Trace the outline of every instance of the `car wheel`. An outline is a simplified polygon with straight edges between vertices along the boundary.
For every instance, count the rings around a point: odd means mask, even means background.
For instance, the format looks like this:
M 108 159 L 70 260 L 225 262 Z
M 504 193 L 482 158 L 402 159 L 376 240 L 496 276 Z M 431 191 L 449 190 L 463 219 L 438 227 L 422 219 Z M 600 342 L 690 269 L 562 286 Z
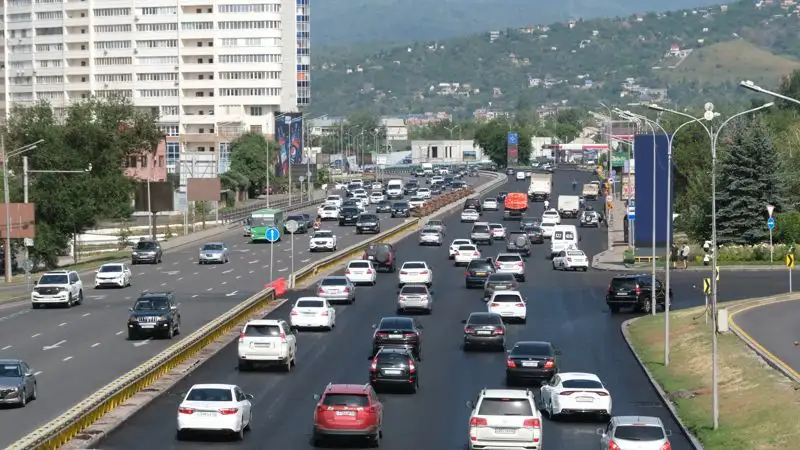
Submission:
M 244 430 L 247 431 L 251 431 L 252 429 L 252 425 L 251 427 L 252 421 L 252 413 L 250 413 L 247 424 L 244 426 Z
M 555 263 L 553 263 L 552 266 L 553 270 L 557 270 L 557 267 Z
M 293 366 L 291 357 L 288 357 L 286 362 L 283 368 L 283 371 L 288 373 L 291 372 L 292 366 Z
M 397 308 L 396 311 L 396 315 L 402 315 L 404 311 L 400 308 Z
M 23 388 L 23 390 L 20 399 L 19 406 L 21 407 L 25 407 L 27 403 L 28 399 L 28 395 L 27 390 Z
M 33 391 L 30 397 L 30 400 L 36 400 L 38 396 L 38 387 L 37 383 L 34 383 L 33 390 Z
M 609 308 L 612 314 L 614 314 L 618 313 L 620 309 L 619 306 L 613 305 L 609 305 Z
M 73 305 L 73 299 L 72 294 L 69 294 L 67 304 L 66 302 L 66 307 L 69 308 L 71 308 Z
M 82 290 L 80 290 L 78 296 L 78 304 L 81 305 L 83 304 L 83 301 L 84 299 Z

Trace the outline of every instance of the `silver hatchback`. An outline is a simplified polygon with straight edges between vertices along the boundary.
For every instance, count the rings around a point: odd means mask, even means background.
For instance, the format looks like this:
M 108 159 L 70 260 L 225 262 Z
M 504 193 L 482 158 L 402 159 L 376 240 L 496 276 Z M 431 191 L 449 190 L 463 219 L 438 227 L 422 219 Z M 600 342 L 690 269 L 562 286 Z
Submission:
M 229 260 L 229 251 L 225 244 L 220 242 L 213 242 L 207 243 L 199 250 L 199 264 L 220 263 L 227 263 Z
M 604 449 L 612 448 L 622 450 L 660 450 L 668 447 L 670 431 L 665 429 L 663 424 L 659 417 L 637 416 L 616 416 L 611 419 L 606 427 L 597 429 L 597 433 L 601 436 L 599 448 Z
M 320 281 L 317 287 L 317 296 L 324 298 L 331 303 L 337 302 L 351 304 L 355 302 L 356 298 L 356 288 L 354 284 L 349 281 L 347 277 L 343 276 L 327 276 Z
M 443 237 L 442 233 L 438 230 L 434 228 L 428 228 L 426 227 L 420 231 L 419 238 L 419 245 L 430 245 L 441 246 L 443 242 Z
M 433 292 L 429 290 L 427 286 L 423 284 L 409 284 L 404 286 L 398 291 L 397 304 L 397 314 L 399 315 L 411 311 L 419 311 L 428 314 L 432 314 L 433 298 Z

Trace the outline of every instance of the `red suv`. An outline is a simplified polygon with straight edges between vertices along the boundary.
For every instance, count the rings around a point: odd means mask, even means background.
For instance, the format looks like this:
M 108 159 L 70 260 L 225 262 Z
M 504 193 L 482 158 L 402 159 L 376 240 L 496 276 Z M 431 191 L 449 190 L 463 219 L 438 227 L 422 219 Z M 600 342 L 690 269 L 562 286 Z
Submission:
M 359 385 L 345 384 L 328 384 L 323 393 L 313 396 L 318 401 L 314 414 L 313 442 L 315 447 L 321 447 L 327 439 L 337 437 L 357 437 L 366 439 L 375 447 L 379 446 L 382 435 L 382 428 L 383 406 L 374 390 L 370 384 Z

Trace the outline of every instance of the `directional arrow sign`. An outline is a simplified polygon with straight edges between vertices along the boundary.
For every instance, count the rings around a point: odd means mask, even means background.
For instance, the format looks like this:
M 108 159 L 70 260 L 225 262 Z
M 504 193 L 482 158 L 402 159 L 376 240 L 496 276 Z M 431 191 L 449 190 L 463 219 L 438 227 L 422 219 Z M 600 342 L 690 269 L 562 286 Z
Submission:
M 62 345 L 68 341 L 64 340 L 63 340 L 51 345 L 41 347 L 43 348 L 41 349 L 45 351 L 50 350 L 58 348 Z
M 770 217 L 767 222 L 767 227 L 768 225 L 769 230 L 773 230 L 775 226 L 775 219 L 771 217 Z

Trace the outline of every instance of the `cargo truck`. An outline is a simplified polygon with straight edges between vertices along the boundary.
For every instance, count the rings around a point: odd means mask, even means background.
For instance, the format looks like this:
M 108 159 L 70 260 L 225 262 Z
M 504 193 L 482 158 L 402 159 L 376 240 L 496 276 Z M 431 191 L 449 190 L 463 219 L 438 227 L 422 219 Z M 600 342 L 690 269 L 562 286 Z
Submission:
M 552 174 L 546 173 L 532 173 L 528 193 L 528 197 L 531 201 L 538 202 L 542 202 L 550 199 L 552 188 Z
M 593 183 L 583 184 L 582 195 L 586 200 L 597 200 L 599 193 L 599 185 Z
M 521 192 L 511 192 L 513 193 L 508 193 L 504 201 L 503 220 L 521 219 L 523 214 L 528 208 L 528 199 L 525 193 Z
M 560 195 L 558 198 L 558 212 L 562 218 L 574 218 L 578 215 L 580 208 L 580 201 L 579 196 L 573 195 Z

